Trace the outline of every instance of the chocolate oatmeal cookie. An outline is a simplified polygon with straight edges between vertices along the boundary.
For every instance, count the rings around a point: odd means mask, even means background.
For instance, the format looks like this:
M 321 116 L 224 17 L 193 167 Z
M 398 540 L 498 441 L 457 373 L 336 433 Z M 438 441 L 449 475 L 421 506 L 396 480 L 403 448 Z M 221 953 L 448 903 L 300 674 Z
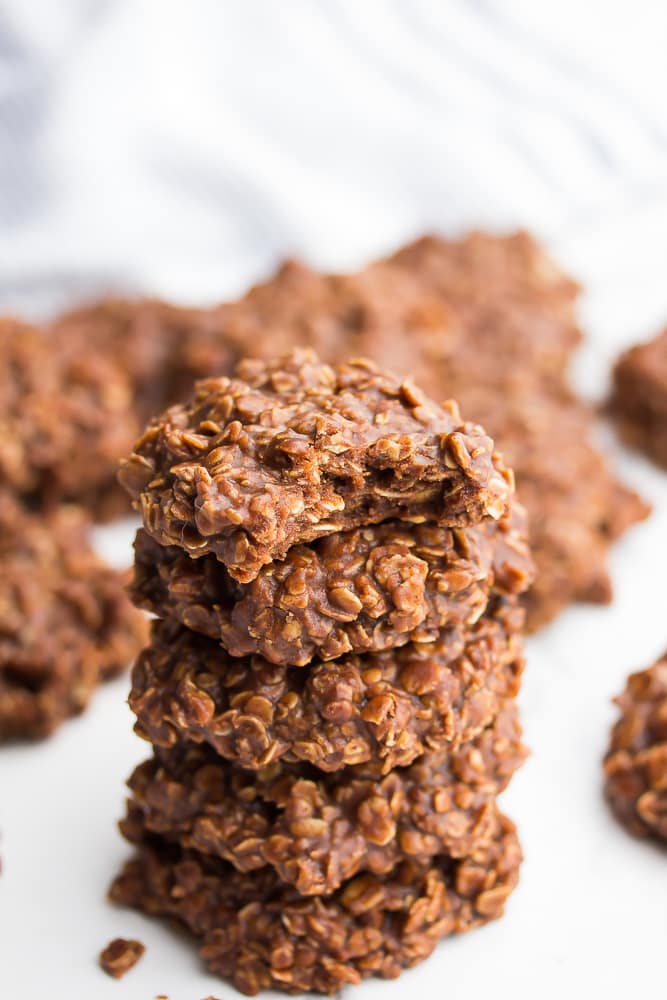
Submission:
M 426 958 L 441 938 L 472 929 L 502 915 L 506 900 L 516 885 L 522 855 L 512 822 L 496 813 L 494 834 L 490 841 L 462 860 L 443 855 L 422 863 L 407 858 L 387 875 L 362 874 L 350 880 L 330 896 L 303 897 L 281 882 L 270 867 L 244 875 L 228 863 L 169 844 L 157 837 L 146 837 L 138 821 L 133 835 L 140 845 L 136 860 L 129 862 L 110 890 L 112 900 L 153 914 L 174 917 L 202 940 L 201 955 L 212 971 L 230 979 L 238 990 L 251 996 L 268 987 L 292 993 L 313 991 L 334 994 L 342 987 L 373 975 L 389 979 Z
M 137 814 L 144 828 L 180 845 L 230 861 L 239 871 L 252 871 L 269 865 L 302 895 L 330 893 L 361 870 L 385 875 L 405 857 L 422 862 L 443 853 L 462 858 L 487 843 L 495 827 L 495 799 L 525 758 L 516 705 L 508 700 L 493 723 L 473 741 L 458 748 L 426 753 L 407 768 L 397 768 L 384 776 L 376 763 L 354 765 L 324 776 L 310 765 L 276 762 L 254 773 L 220 759 L 211 747 L 181 744 L 169 749 L 157 749 L 154 757 L 139 766 L 128 781 L 132 794 L 129 805 L 130 832 Z
M 193 560 L 177 546 L 160 546 L 143 529 L 137 533 L 132 597 L 136 604 L 162 618 L 173 618 L 193 630 L 217 639 L 234 657 L 258 653 L 274 664 L 301 666 L 315 658 L 329 660 L 350 652 L 366 652 L 393 648 L 411 641 L 433 641 L 445 625 L 473 624 L 485 610 L 491 587 L 510 593 L 522 593 L 532 578 L 532 565 L 527 546 L 524 511 L 516 504 L 510 515 L 470 528 L 447 528 L 428 523 L 414 525 L 393 521 L 337 533 L 290 549 L 284 559 L 264 565 L 255 579 L 248 584 L 237 583 L 213 554 Z
M 238 582 L 251 582 L 265 564 L 285 556 L 290 547 L 327 535 L 394 517 L 417 523 L 430 520 L 450 527 L 504 514 L 512 491 L 511 477 L 493 450 L 493 443 L 479 426 L 462 423 L 456 405 L 436 406 L 417 389 L 362 360 L 329 368 L 310 351 L 296 351 L 279 362 L 242 362 L 236 377 L 203 381 L 189 404 L 174 407 L 150 426 L 121 470 L 120 478 L 141 511 L 146 530 L 161 544 L 180 546 L 193 557 L 214 553 Z
M 613 595 L 608 568 L 608 549 L 633 523 L 646 517 L 651 509 L 645 502 L 611 475 L 607 460 L 592 444 L 592 416 L 588 407 L 565 391 L 547 394 L 528 388 L 500 397 L 488 394 L 482 388 L 459 385 L 458 390 L 463 405 L 493 431 L 516 477 L 519 496 L 528 513 L 530 546 L 536 569 L 534 583 L 525 595 L 528 629 L 534 631 L 551 621 L 565 607 L 576 600 L 607 604 Z
M 395 650 L 359 655 L 350 654 L 325 663 L 315 661 L 308 669 L 279 667 L 258 656 L 240 658 L 229 656 L 216 642 L 167 622 L 155 622 L 152 641 L 139 657 L 133 669 L 130 705 L 137 717 L 137 733 L 158 746 L 168 747 L 185 740 L 209 743 L 220 756 L 255 770 L 278 760 L 309 762 L 325 772 L 368 761 L 382 761 L 383 771 L 408 764 L 427 750 L 456 746 L 477 736 L 495 717 L 503 699 L 517 694 L 524 663 L 521 636 L 524 615 L 515 598 L 493 598 L 487 611 L 472 627 L 443 629 L 434 643 L 409 643 Z
M 96 518 L 104 520 L 129 514 L 132 508 L 128 497 L 115 480 L 119 461 L 131 452 L 132 445 L 152 417 L 193 391 L 194 376 L 183 370 L 179 356 L 183 340 L 203 338 L 211 323 L 212 311 L 180 308 L 155 299 L 130 300 L 109 298 L 70 311 L 60 316 L 45 332 L 40 331 L 40 339 L 46 346 L 50 361 L 42 366 L 53 372 L 65 368 L 65 374 L 59 377 L 55 391 L 62 399 L 25 412 L 24 429 L 27 438 L 44 442 L 44 453 L 50 440 L 43 435 L 45 426 L 49 434 L 70 435 L 72 446 L 59 465 L 52 463 L 59 475 L 75 477 L 74 491 L 68 481 L 65 494 L 86 506 Z M 89 383 L 86 397 L 79 391 L 81 399 L 72 421 L 66 397 L 70 394 L 69 365 L 74 361 L 76 371 L 88 373 Z M 220 344 L 218 355 L 227 357 L 221 371 L 230 372 L 234 356 Z M 35 392 L 44 392 L 44 376 L 36 366 Z M 49 413 L 63 417 L 49 424 Z M 91 433 L 85 441 L 81 438 L 88 429 Z M 216 373 L 216 369 L 208 369 L 207 375 Z M 38 445 L 29 445 L 37 453 Z M 57 461 L 60 453 L 51 453 Z
M 620 434 L 628 444 L 643 451 L 662 467 L 667 468 L 667 327 L 651 341 L 634 346 L 622 354 L 616 363 L 613 374 L 613 390 L 610 402 L 610 410 L 616 421 Z
M 617 817 L 633 833 L 640 836 L 651 836 L 667 840 L 667 653 L 651 667 L 630 676 L 625 690 L 616 700 L 622 714 L 612 731 L 610 748 L 604 762 L 607 797 Z
M 63 720 L 83 710 L 98 684 L 126 668 L 145 639 L 145 618 L 131 607 L 124 593 L 124 576 L 105 566 L 93 551 L 88 540 L 89 522 L 80 510 L 69 505 L 39 516 L 26 513 L 9 495 L 0 495 L 0 554 L 3 566 L 0 581 L 0 741 L 18 738 L 40 738 L 49 735 Z
M 575 310 L 580 289 L 577 283 L 560 269 L 543 248 L 526 231 L 500 236 L 476 231 L 453 241 L 429 234 L 398 250 L 383 265 L 412 274 L 421 283 L 422 293 L 449 309 L 451 326 L 459 329 L 459 337 L 452 337 L 440 358 L 469 381 L 474 372 L 478 382 L 490 388 L 525 382 L 526 378 L 560 381 L 564 377 L 571 355 L 582 338 Z
M 200 323 L 182 342 L 181 365 L 192 380 L 228 370 L 230 354 L 269 357 L 297 346 L 310 347 L 332 364 L 347 355 L 370 357 L 417 382 L 436 399 L 449 398 L 446 382 L 474 376 L 488 388 L 524 380 L 527 373 L 537 379 L 560 379 L 581 336 L 575 313 L 578 285 L 564 274 L 526 232 L 500 236 L 476 232 L 456 241 L 427 236 L 399 250 L 394 256 L 371 264 L 354 275 L 320 274 L 299 261 L 286 261 L 272 278 L 253 287 L 241 299 L 211 309 L 207 328 Z
M 112 516 L 120 510 L 120 491 L 112 489 L 118 458 L 131 448 L 137 426 L 129 410 L 131 389 L 124 372 L 102 353 L 67 349 L 54 343 L 47 332 L 11 319 L 0 320 L 0 483 L 35 508 L 46 509 L 64 501 L 76 501 L 88 507 L 98 516 Z M 122 498 L 122 509 L 127 511 L 127 502 Z

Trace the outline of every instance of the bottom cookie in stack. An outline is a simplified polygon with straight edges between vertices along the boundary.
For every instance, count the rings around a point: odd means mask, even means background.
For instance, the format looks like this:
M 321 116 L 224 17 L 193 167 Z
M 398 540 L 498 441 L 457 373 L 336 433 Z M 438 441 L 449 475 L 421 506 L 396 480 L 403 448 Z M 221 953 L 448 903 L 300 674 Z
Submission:
M 406 858 L 386 875 L 359 874 L 330 895 L 305 897 L 279 879 L 273 868 L 242 874 L 230 863 L 177 845 L 146 831 L 137 817 L 131 832 L 139 846 L 137 857 L 128 863 L 111 888 L 111 899 L 152 914 L 174 917 L 202 940 L 200 953 L 212 971 L 230 979 L 239 990 L 251 996 L 268 987 L 294 993 L 313 991 L 332 994 L 369 976 L 393 978 L 430 955 L 438 941 L 447 936 L 468 931 L 502 915 L 505 901 L 517 883 L 521 852 L 514 825 L 500 813 L 494 812 L 492 833 L 482 846 L 460 860 L 443 853 L 423 862 Z

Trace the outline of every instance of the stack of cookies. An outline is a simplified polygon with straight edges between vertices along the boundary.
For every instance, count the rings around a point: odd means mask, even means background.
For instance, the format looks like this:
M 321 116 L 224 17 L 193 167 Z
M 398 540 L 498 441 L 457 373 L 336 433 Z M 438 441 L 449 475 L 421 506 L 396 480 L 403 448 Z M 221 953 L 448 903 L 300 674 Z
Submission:
M 201 953 L 210 967 L 250 995 L 265 988 L 332 993 L 371 974 L 391 978 L 428 955 L 439 939 L 497 918 L 517 880 L 521 853 L 513 824 L 497 810 L 496 798 L 525 756 L 514 700 L 523 668 L 520 595 L 531 581 L 522 510 L 513 501 L 513 479 L 482 428 L 462 421 L 455 403 L 437 406 L 413 386 L 361 360 L 329 368 L 310 351 L 299 349 L 278 362 L 242 361 L 235 376 L 202 381 L 188 404 L 174 406 L 148 427 L 120 475 L 144 521 L 136 541 L 135 602 L 156 614 L 151 643 L 135 665 L 130 701 L 140 734 L 154 744 L 153 756 L 134 771 L 123 833 L 139 850 L 112 887 L 112 898 L 152 913 L 174 916 L 202 940 Z

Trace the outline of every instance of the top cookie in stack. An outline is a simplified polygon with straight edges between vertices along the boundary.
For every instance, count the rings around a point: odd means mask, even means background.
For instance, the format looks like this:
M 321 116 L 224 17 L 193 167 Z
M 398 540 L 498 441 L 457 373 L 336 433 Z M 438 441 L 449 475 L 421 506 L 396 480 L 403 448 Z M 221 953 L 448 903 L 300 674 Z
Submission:
M 284 362 L 245 361 L 238 366 L 238 377 L 205 380 L 189 404 L 174 407 L 149 427 L 120 473 L 121 482 L 139 504 L 146 530 L 162 544 L 179 546 L 195 558 L 212 552 L 235 580 L 245 584 L 255 579 L 263 566 L 286 555 L 291 547 L 339 532 L 379 523 L 392 516 L 417 525 L 426 521 L 451 527 L 477 523 L 486 517 L 498 518 L 506 511 L 513 488 L 512 477 L 494 451 L 493 442 L 478 425 L 463 422 L 454 402 L 438 407 L 412 385 L 385 374 L 369 362 L 358 361 L 332 368 L 320 362 L 312 351 L 298 349 Z

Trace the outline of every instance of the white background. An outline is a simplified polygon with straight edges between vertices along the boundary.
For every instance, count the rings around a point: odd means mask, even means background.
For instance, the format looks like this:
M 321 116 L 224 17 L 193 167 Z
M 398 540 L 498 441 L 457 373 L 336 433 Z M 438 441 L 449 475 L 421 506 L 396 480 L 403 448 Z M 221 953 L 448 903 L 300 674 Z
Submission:
M 0 6 L 0 306 L 39 314 L 106 287 L 152 292 L 195 302 L 215 301 L 265 274 L 282 254 L 295 252 L 326 267 L 355 266 L 428 228 L 454 233 L 468 226 L 531 227 L 587 286 L 581 312 L 588 336 L 574 373 L 581 388 L 593 397 L 605 394 L 610 361 L 622 345 L 653 332 L 667 317 L 667 12 L 661 2 L 427 0 L 264 0 L 105 0 L 15 0 Z M 529 664 L 522 699 L 527 740 L 534 753 L 503 800 L 519 825 L 526 855 L 521 882 L 501 922 L 440 947 L 433 958 L 397 982 L 364 984 L 348 995 L 397 999 L 414 989 L 425 999 L 608 997 L 661 996 L 665 990 L 667 911 L 666 852 L 630 838 L 612 821 L 601 798 L 600 761 L 615 712 L 609 702 L 629 671 L 648 665 L 667 645 L 664 559 L 667 547 L 667 476 L 618 448 L 607 430 L 604 435 L 623 474 L 655 504 L 655 514 L 616 548 L 612 561 L 616 595 L 612 608 L 575 608 L 529 643 Z M 104 890 L 129 850 L 114 829 L 123 807 L 123 779 L 148 750 L 132 734 L 125 678 L 101 690 L 89 712 L 42 745 L 0 750 L 0 998 L 81 1000 L 230 997 L 232 988 L 205 974 L 190 943 L 160 923 L 107 905 Z M 137 936 L 149 946 L 140 964 L 119 985 L 98 972 L 95 955 L 114 935 Z M 129 560 L 130 525 L 100 531 L 100 544 L 119 564 Z

